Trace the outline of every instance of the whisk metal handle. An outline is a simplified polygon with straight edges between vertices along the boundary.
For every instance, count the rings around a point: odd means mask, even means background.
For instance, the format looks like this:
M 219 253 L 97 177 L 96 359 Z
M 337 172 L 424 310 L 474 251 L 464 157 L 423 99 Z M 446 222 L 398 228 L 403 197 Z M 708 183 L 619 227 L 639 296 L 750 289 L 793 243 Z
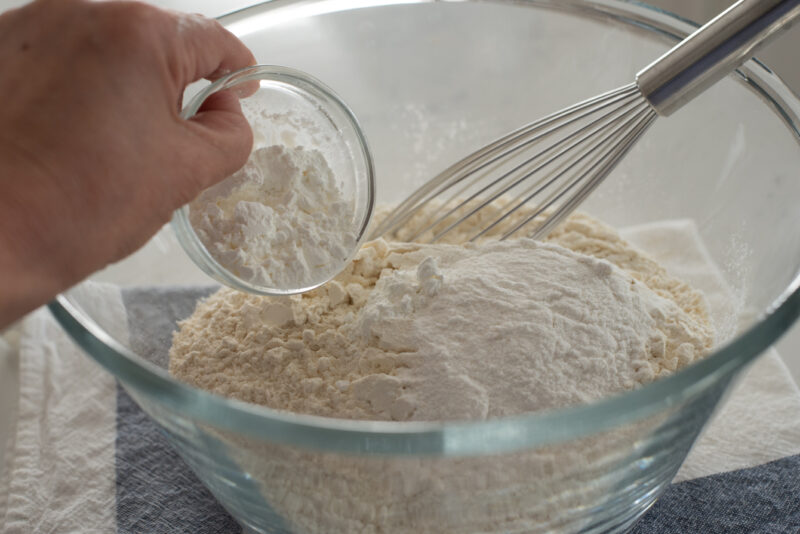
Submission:
M 641 92 L 660 116 L 668 116 L 753 56 L 755 49 L 772 37 L 800 14 L 800 0 L 740 0 L 727 9 L 637 74 L 636 82 Z

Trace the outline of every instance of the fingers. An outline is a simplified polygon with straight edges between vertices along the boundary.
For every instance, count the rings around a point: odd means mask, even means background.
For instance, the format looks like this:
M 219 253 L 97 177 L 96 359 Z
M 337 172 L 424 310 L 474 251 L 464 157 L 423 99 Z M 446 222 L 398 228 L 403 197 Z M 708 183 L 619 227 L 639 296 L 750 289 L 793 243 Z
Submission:
M 204 102 L 198 113 L 187 122 L 187 127 L 194 129 L 196 133 L 204 142 L 195 146 L 193 163 L 197 171 L 195 178 L 200 188 L 205 188 L 237 171 L 246 162 L 252 148 L 253 136 L 249 123 L 242 114 L 238 98 L 232 91 L 222 91 L 210 95 Z
M 184 43 L 187 62 L 183 74 L 184 79 L 177 81 L 183 86 L 202 78 L 214 80 L 236 70 L 255 64 L 255 58 L 250 50 L 235 36 L 224 28 L 217 21 L 198 15 L 179 13 L 174 13 L 179 37 Z
M 244 165 L 250 153 L 253 138 L 249 123 L 242 114 L 238 99 L 253 93 L 259 85 L 255 82 L 238 85 L 235 89 L 218 92 L 209 96 L 195 115 L 184 124 L 195 135 L 189 136 L 195 140 L 188 149 L 192 167 L 196 170 L 192 180 L 203 189 L 232 174 Z M 182 54 L 182 68 L 177 71 L 183 79 L 176 80 L 181 88 L 201 78 L 215 80 L 232 72 L 254 64 L 255 58 L 248 48 L 236 37 L 216 21 L 201 16 L 174 12 L 174 17 Z

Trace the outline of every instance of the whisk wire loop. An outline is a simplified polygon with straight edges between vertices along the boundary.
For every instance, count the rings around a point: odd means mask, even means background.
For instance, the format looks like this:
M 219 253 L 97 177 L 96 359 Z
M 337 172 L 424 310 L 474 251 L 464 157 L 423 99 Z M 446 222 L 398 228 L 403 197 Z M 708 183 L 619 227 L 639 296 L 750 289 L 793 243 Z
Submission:
M 584 143 L 604 134 L 609 126 L 620 120 L 627 113 L 631 112 L 638 103 L 634 100 L 628 100 L 620 107 L 615 108 L 576 130 L 527 159 L 497 179 L 493 180 L 419 231 L 414 237 L 415 238 L 437 225 L 458 211 L 469 205 L 473 200 L 480 199 L 480 203 L 435 235 L 430 242 L 435 242 L 456 226 L 499 199 L 527 181 L 532 182 L 527 188 L 516 195 L 520 196 L 525 195 L 536 188 L 535 196 L 554 184 L 570 168 L 569 164 L 580 156 Z M 537 161 L 541 162 L 512 181 L 507 180 L 520 170 Z M 497 190 L 485 198 L 486 193 L 497 186 Z M 552 165 L 557 166 L 546 173 L 541 172 Z M 540 160 L 546 155 L 550 155 L 545 160 Z M 564 167 L 569 167 L 563 171 Z
M 483 178 L 481 171 L 490 170 L 491 165 L 506 160 L 513 154 L 551 136 L 567 127 L 616 104 L 629 102 L 633 98 L 638 98 L 638 90 L 635 84 L 630 84 L 583 101 L 526 125 L 496 140 L 483 148 L 450 166 L 424 185 L 393 210 L 392 214 L 371 233 L 373 238 L 395 231 L 410 219 L 431 200 L 442 196 L 448 191 L 452 191 L 451 199 L 442 204 L 446 205 Z M 454 187 L 470 178 L 474 179 L 465 185 L 464 189 L 453 191 Z M 527 164 L 523 162 L 519 167 L 523 167 Z
M 614 136 L 603 143 L 606 149 L 601 155 L 594 158 L 588 169 L 567 185 L 550 201 L 545 202 L 530 215 L 504 234 L 500 239 L 506 239 L 552 207 L 554 203 L 566 195 L 577 185 L 582 185 L 539 226 L 527 236 L 536 239 L 543 238 L 595 189 L 632 147 L 638 139 L 654 121 L 657 115 L 649 106 L 641 110 L 615 132 Z
M 392 215 L 375 230 L 373 237 L 393 232 L 404 226 L 433 200 L 437 201 L 435 210 L 409 228 L 405 239 L 437 242 L 470 218 L 504 203 L 495 217 L 469 240 L 473 241 L 498 228 L 523 207 L 536 201 L 532 213 L 508 230 L 503 230 L 501 240 L 509 237 L 535 221 L 541 226 L 532 230 L 532 235 L 541 236 L 555 224 L 546 216 L 543 224 L 541 215 L 554 210 L 554 214 L 565 214 L 599 184 L 629 148 L 624 145 L 637 139 L 653 120 L 656 114 L 633 83 L 581 102 L 515 130 L 451 166 L 421 188 L 393 211 Z
M 469 240 L 474 241 L 492 230 L 535 198 L 540 198 L 547 190 L 548 193 L 525 219 L 503 234 L 501 239 L 507 238 L 544 213 L 576 186 L 589 178 L 595 170 L 606 168 L 599 165 L 618 142 L 624 141 L 624 135 L 629 130 L 635 129 L 637 124 L 649 113 L 647 106 L 638 105 L 638 111 L 631 116 L 627 116 L 627 107 L 622 113 L 615 116 L 607 123 L 603 123 L 593 135 L 587 136 L 581 140 L 580 148 L 571 159 L 566 162 L 562 169 L 533 191 L 517 195 L 522 197 L 512 208 L 505 211 L 502 215 Z M 593 140 L 587 144 L 583 144 L 583 140 Z M 551 188 L 554 184 L 560 187 Z M 576 168 L 578 172 L 571 172 Z

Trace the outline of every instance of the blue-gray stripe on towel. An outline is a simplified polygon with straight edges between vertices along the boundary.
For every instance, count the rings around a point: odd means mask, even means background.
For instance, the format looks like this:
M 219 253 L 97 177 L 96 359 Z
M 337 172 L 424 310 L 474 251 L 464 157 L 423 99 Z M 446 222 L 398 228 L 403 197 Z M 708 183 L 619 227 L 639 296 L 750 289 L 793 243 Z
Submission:
M 800 455 L 783 458 L 755 467 L 708 476 L 671 485 L 633 530 L 632 534 L 720 533 L 731 534 L 800 534 Z
M 116 483 L 117 529 L 118 534 L 238 534 L 242 529 L 215 499 L 173 449 L 160 429 L 141 409 L 119 384 L 117 390 Z M 155 288 L 124 289 L 122 294 L 127 313 L 131 348 L 138 354 L 166 369 L 172 333 L 177 322 L 191 314 L 197 299 L 209 294 L 214 288 L 205 287 L 179 290 Z
M 172 448 L 153 421 L 148 417 L 119 385 L 117 391 L 116 486 L 117 528 L 118 534 L 237 534 L 241 532 L 241 528 L 214 498 Z

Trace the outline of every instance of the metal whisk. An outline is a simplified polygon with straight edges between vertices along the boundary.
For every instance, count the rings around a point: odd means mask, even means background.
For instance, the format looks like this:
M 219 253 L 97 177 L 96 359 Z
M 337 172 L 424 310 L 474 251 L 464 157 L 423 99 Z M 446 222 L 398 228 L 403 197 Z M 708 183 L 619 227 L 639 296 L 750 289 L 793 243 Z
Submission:
M 706 24 L 636 75 L 635 82 L 576 104 L 515 130 L 454 164 L 425 184 L 392 211 L 373 232 L 371 238 L 394 234 L 402 227 L 406 233 L 403 239 L 436 242 L 471 218 L 477 218 L 479 231 L 468 238 L 471 242 L 491 232 L 503 240 L 525 228 L 529 237 L 543 238 L 601 183 L 658 116 L 668 116 L 750 58 L 754 50 L 800 14 L 800 0 L 740 0 Z M 435 209 L 421 211 L 435 202 Z

